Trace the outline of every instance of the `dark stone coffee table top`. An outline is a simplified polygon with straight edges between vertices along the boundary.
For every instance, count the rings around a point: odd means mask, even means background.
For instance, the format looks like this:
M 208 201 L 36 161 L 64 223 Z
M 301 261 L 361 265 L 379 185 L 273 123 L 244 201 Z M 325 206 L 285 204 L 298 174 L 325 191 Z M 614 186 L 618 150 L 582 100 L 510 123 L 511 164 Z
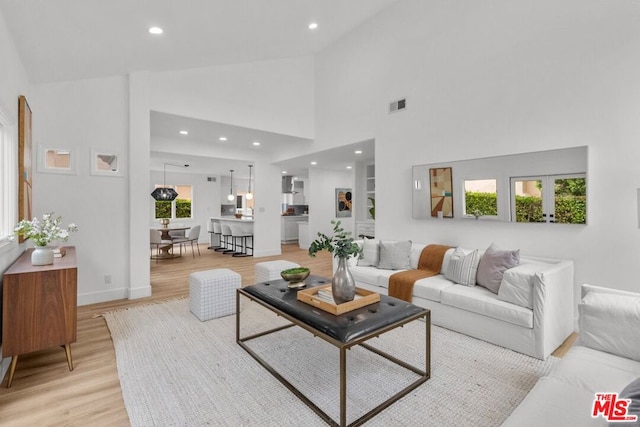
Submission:
M 428 310 L 395 298 L 380 294 L 380 301 L 340 315 L 334 315 L 296 299 L 298 290 L 287 288 L 287 282 L 281 279 L 260 283 L 242 288 L 244 292 L 278 309 L 299 321 L 314 328 L 330 337 L 345 343 L 355 340 L 380 329 L 418 314 L 428 312 Z M 329 285 L 332 280 L 312 275 L 305 280 L 305 287 L 299 289 L 308 289 L 312 287 Z

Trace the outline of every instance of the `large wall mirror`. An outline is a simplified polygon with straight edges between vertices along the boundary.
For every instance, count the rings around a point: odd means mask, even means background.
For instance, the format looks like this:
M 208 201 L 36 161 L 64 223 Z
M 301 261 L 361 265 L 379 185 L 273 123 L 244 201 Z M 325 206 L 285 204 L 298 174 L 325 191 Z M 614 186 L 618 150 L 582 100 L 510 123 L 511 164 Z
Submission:
M 587 224 L 587 146 L 569 148 L 423 165 L 413 166 L 413 219 L 468 219 L 531 223 Z

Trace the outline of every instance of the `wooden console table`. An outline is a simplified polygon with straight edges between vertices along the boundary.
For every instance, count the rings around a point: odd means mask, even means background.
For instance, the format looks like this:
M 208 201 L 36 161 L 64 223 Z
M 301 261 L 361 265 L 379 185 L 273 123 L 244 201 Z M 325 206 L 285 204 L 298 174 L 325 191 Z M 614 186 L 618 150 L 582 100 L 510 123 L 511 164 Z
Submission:
M 75 247 L 65 247 L 66 256 L 54 259 L 54 264 L 45 266 L 31 266 L 31 249 L 24 252 L 9 268 L 4 274 L 3 285 L 2 320 L 2 357 L 13 357 L 10 366 L 7 387 L 11 386 L 19 355 L 58 346 L 64 346 L 69 370 L 73 371 L 73 365 L 70 344 L 77 340 L 77 271 Z

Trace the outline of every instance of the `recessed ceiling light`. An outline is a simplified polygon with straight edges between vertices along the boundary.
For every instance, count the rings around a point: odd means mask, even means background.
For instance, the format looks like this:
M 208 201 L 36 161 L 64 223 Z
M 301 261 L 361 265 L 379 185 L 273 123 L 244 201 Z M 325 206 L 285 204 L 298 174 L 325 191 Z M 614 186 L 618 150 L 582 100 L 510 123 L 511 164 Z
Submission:
M 157 35 L 163 34 L 163 29 L 159 27 L 157 27 L 153 26 L 155 27 L 150 27 L 148 30 L 150 34 Z
M 315 161 L 311 161 L 310 164 L 313 165 L 317 165 L 317 162 Z
M 260 142 L 256 141 L 255 140 L 252 144 L 255 146 L 260 146 Z
M 188 135 L 189 132 L 186 130 L 181 130 L 178 132 L 182 135 Z
M 220 138 L 219 136 L 219 141 L 227 141 L 227 137 L 221 136 Z
M 282 174 L 286 174 L 288 172 L 286 170 L 282 170 L 281 172 Z
M 314 30 L 318 28 L 318 24 L 315 22 L 313 22 L 309 24 L 308 27 L 310 30 Z
M 362 154 L 362 150 L 357 150 L 356 149 L 355 154 Z
M 347 166 L 346 169 L 352 169 L 352 166 Z

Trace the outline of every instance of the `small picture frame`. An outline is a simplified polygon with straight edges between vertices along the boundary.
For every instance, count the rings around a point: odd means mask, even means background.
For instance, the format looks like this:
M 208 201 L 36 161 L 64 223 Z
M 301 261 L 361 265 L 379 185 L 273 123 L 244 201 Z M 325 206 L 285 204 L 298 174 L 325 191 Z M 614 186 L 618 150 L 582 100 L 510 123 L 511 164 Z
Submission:
M 118 152 L 106 150 L 91 149 L 90 164 L 91 175 L 119 177 L 125 176 L 124 171 L 125 170 L 123 157 Z
M 336 217 L 339 218 L 352 217 L 352 188 L 335 188 L 336 212 Z
M 43 173 L 77 175 L 77 163 L 78 151 L 77 147 L 58 145 L 53 146 L 39 145 L 38 148 L 38 172 Z

